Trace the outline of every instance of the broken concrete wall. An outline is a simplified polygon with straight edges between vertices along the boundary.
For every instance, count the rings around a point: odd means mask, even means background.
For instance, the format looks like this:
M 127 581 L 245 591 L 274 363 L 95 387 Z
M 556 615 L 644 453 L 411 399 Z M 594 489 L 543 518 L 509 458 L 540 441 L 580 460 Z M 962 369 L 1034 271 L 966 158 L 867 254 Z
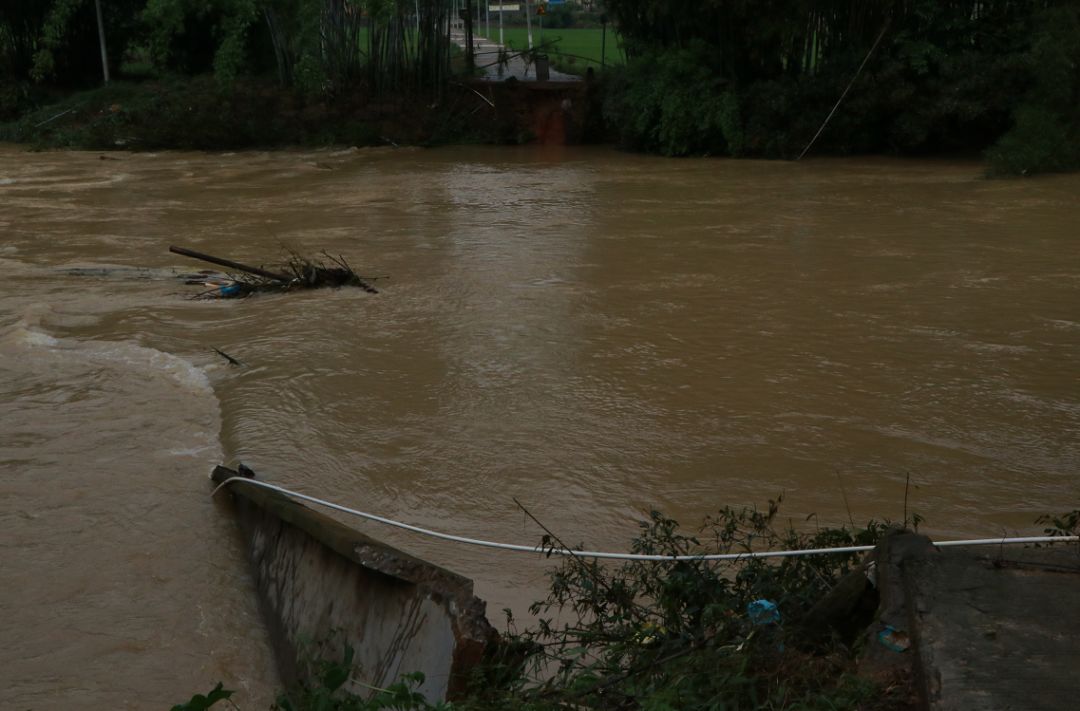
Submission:
M 595 124 L 600 120 L 598 85 L 587 82 L 543 82 L 510 80 L 502 82 L 477 81 L 470 82 L 470 87 L 490 101 L 504 134 L 544 145 L 575 145 L 597 139 Z
M 965 549 L 936 547 L 924 536 L 906 532 L 886 537 L 874 552 L 881 604 L 876 622 L 867 630 L 866 644 L 859 665 L 861 673 L 885 684 L 906 676 L 912 678 L 916 708 L 938 711 L 1075 708 L 1080 692 L 1080 570 L 1080 547 L 1073 543 L 1040 548 L 997 546 Z
M 341 660 L 346 643 L 354 649 L 356 670 L 350 691 L 364 697 L 372 692 L 362 685 L 384 687 L 398 680 L 403 673 L 422 672 L 426 678 L 419 691 L 434 702 L 462 692 L 469 671 L 496 636 L 484 614 L 484 603 L 473 595 L 471 581 L 381 543 L 275 491 L 234 483 L 230 488 L 240 528 L 248 542 L 255 581 L 284 682 L 291 685 L 308 674 L 306 660 Z M 219 466 L 212 476 L 217 483 L 237 473 Z

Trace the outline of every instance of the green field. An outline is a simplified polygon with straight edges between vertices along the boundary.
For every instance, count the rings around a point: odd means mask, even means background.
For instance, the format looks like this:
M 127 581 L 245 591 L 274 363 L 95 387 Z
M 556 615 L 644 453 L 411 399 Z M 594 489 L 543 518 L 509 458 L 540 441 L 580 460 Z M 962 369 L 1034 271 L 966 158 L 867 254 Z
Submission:
M 548 52 L 554 67 L 560 71 L 577 74 L 584 74 L 588 66 L 593 66 L 599 71 L 601 61 L 602 29 L 549 29 L 545 28 L 542 35 L 543 43 L 557 42 Z M 607 33 L 605 52 L 606 65 L 614 65 L 623 64 L 625 60 L 618 35 L 609 29 Z M 527 28 L 504 28 L 503 36 L 506 46 L 512 51 L 522 51 L 528 48 Z M 541 42 L 541 34 L 538 27 L 533 25 L 533 38 L 534 46 Z M 499 38 L 498 28 L 493 25 L 489 39 L 497 42 Z M 483 22 L 477 28 L 478 36 L 483 36 Z M 486 63 L 485 57 L 478 57 L 478 64 Z

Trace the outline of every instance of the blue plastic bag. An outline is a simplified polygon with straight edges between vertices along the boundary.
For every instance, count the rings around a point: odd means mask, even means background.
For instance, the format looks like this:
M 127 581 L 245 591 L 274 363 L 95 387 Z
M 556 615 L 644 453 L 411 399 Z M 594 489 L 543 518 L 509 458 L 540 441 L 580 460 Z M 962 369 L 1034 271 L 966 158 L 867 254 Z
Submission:
M 747 615 L 751 623 L 755 625 L 764 625 L 779 624 L 781 620 L 780 612 L 775 603 L 764 599 L 760 599 L 749 603 L 747 607 Z

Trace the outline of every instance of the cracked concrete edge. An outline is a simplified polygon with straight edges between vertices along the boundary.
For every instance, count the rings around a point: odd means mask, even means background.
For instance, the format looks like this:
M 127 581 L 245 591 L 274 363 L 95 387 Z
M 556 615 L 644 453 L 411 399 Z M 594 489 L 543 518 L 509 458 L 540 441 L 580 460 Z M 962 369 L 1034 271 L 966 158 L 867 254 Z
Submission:
M 471 580 L 435 564 L 420 559 L 368 536 L 316 510 L 275 491 L 258 487 L 235 486 L 229 489 L 233 495 L 244 498 L 305 532 L 339 554 L 364 567 L 426 588 L 439 595 L 461 600 L 471 597 L 473 593 L 473 584 Z M 217 483 L 238 475 L 234 470 L 218 466 L 210 477 Z
M 906 561 L 929 555 L 935 555 L 937 551 L 928 537 L 909 531 L 899 529 L 890 533 L 880 542 L 872 553 L 879 599 L 878 611 L 874 621 L 866 631 L 863 652 L 858 662 L 859 674 L 882 683 L 891 683 L 898 679 L 912 679 L 919 709 L 928 709 L 930 703 L 928 691 L 933 680 L 926 679 L 922 670 L 928 668 L 920 658 L 916 610 L 909 603 L 913 592 L 909 578 L 905 571 Z M 890 627 L 908 635 L 911 645 L 906 651 L 898 652 L 886 647 L 878 637 Z
M 859 673 L 873 680 L 889 683 L 906 675 L 911 681 L 911 688 L 917 708 L 930 710 L 942 704 L 943 685 L 939 660 L 935 658 L 935 645 L 923 638 L 928 615 L 933 609 L 933 594 L 919 584 L 932 571 L 960 553 L 935 547 L 929 538 L 909 531 L 897 530 L 884 538 L 871 554 L 874 559 L 879 601 L 878 613 L 865 634 L 863 652 L 858 661 Z M 971 560 L 988 567 L 1067 574 L 1080 572 L 1080 558 L 1075 565 L 1062 563 L 1061 549 L 1036 549 L 1002 550 L 964 554 Z M 902 652 L 896 652 L 883 645 L 878 637 L 889 626 L 908 635 L 910 647 Z
M 993 604 L 997 600 L 1022 605 L 1038 601 L 1039 579 L 1063 581 L 1080 573 L 1080 547 L 1073 549 L 1063 546 L 1035 548 L 1001 547 L 968 550 L 935 548 L 932 554 L 915 554 L 904 559 L 902 565 L 909 616 L 912 620 L 914 676 L 924 709 L 962 709 L 1059 708 L 1070 707 L 1058 696 L 1048 702 L 1059 691 L 1051 691 L 1052 679 L 1046 679 L 1047 684 L 1029 683 L 1019 698 L 1013 692 L 1021 686 L 1005 668 L 995 668 L 996 660 L 1002 659 L 1007 650 L 997 650 L 978 631 L 987 619 L 993 628 L 1017 624 L 1039 628 L 1040 614 L 1026 621 L 1022 609 L 1011 615 Z M 1011 634 L 1009 643 L 1019 650 L 1025 647 L 1024 635 Z M 1057 680 L 1067 665 L 1051 669 L 1049 673 Z M 964 617 L 965 608 L 978 613 L 972 620 Z M 1016 588 L 1017 580 L 1025 580 L 1022 592 Z M 1003 679 L 1013 680 L 999 686 L 994 685 Z M 1062 623 L 1060 617 L 1048 626 Z M 997 639 L 996 631 L 987 639 Z M 996 670 L 988 674 L 983 669 Z
M 486 617 L 486 603 L 473 594 L 473 584 L 470 579 L 384 544 L 278 492 L 260 487 L 233 486 L 229 489 L 241 529 L 249 538 L 261 518 L 271 517 L 282 527 L 296 529 L 323 547 L 363 569 L 399 583 L 414 587 L 420 594 L 445 607 L 450 618 L 455 640 L 451 663 L 451 673 L 446 696 L 452 700 L 465 690 L 469 670 L 481 661 L 492 645 L 497 644 L 499 636 Z M 260 593 L 260 606 L 265 616 L 283 679 L 289 684 L 296 680 L 299 667 L 296 657 L 300 652 L 290 639 L 272 604 Z M 217 484 L 239 475 L 236 471 L 219 465 L 210 477 Z M 258 561 L 254 558 L 250 561 L 258 569 Z

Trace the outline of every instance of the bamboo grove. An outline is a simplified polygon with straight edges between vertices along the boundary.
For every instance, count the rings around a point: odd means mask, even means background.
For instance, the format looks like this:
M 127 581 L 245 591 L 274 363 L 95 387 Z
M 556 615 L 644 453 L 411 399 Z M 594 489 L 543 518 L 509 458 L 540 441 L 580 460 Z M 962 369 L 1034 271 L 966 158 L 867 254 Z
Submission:
M 714 66 L 725 77 L 746 81 L 782 75 L 812 74 L 836 58 L 846 62 L 851 53 L 865 52 L 885 29 L 893 36 L 915 36 L 934 42 L 948 38 L 955 44 L 975 46 L 999 40 L 999 32 L 1054 6 L 1073 6 L 1076 0 L 703 0 L 696 2 L 657 0 L 607 0 L 605 4 L 623 36 L 629 40 L 627 52 L 640 54 L 649 49 L 685 48 L 693 41 L 705 41 L 715 52 Z
M 436 91 L 449 80 L 451 51 L 448 30 L 453 0 L 101 0 L 110 61 L 114 72 L 131 54 L 143 53 L 157 70 L 191 75 L 212 72 L 225 83 L 243 75 L 274 71 L 282 85 L 327 93 L 364 83 L 374 92 Z M 96 57 L 97 37 L 94 0 L 16 0 L 0 4 L 0 73 L 7 78 L 72 87 L 94 83 L 102 73 L 88 57 Z

